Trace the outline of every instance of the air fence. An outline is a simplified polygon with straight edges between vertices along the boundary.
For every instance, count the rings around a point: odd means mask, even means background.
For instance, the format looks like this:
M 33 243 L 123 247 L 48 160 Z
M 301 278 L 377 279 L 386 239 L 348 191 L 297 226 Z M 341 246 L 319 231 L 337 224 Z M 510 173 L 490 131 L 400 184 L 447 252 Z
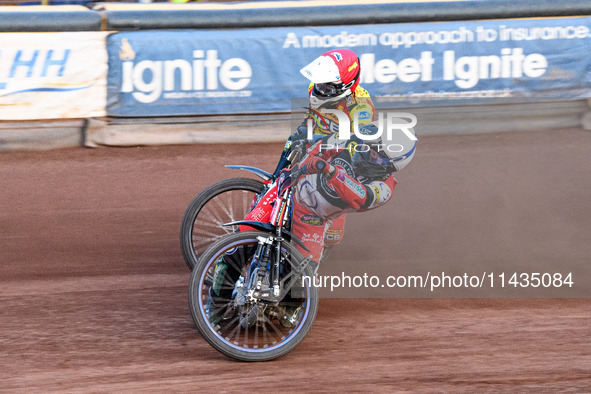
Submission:
M 234 141 L 283 141 L 293 127 L 293 99 L 306 97 L 307 81 L 298 70 L 320 54 L 338 46 L 350 48 L 360 55 L 362 85 L 374 96 L 380 108 L 406 108 L 417 115 L 419 134 L 457 133 L 590 127 L 587 99 L 591 94 L 591 3 L 576 1 L 509 1 L 501 0 L 418 2 L 361 1 L 315 1 L 167 4 L 101 3 L 90 9 L 79 6 L 11 7 L 0 10 L 0 150 L 41 149 L 69 146 L 132 145 Z

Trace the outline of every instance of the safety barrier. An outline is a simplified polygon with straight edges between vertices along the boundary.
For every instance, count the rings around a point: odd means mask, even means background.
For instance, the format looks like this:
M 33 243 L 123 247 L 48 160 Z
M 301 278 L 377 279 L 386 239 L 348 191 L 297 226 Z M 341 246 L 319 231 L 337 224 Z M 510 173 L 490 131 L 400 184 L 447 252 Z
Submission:
M 58 6 L 32 6 L 30 10 L 26 10 L 28 6 L 21 6 L 19 7 L 0 7 L 0 32 L 54 32 L 99 31 L 104 28 L 103 17 L 99 12 L 88 9 L 84 7 Z M 46 10 L 40 7 L 45 7 Z

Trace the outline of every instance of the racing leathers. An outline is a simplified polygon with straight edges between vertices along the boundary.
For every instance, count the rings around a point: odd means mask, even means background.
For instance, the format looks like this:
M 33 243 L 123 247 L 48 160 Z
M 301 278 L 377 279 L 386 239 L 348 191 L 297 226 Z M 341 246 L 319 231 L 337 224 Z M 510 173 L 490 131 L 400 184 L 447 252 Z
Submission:
M 286 166 L 288 157 L 292 143 L 306 139 L 308 134 L 308 124 L 311 119 L 313 141 L 315 141 L 338 132 L 339 125 L 337 115 L 330 113 L 325 113 L 323 109 L 338 110 L 348 115 L 352 129 L 354 121 L 359 125 L 365 125 L 375 120 L 375 109 L 373 103 L 367 90 L 358 85 L 353 94 L 339 102 L 319 109 L 315 109 L 310 106 L 307 112 L 306 117 L 295 133 L 288 140 L 274 175 L 278 176 L 280 171 Z M 326 229 L 323 240 L 325 246 L 334 246 L 340 243 L 343 239 L 346 217 L 345 213 L 332 219 L 330 227 Z M 309 86 L 309 94 L 312 90 L 314 85 L 312 82 Z M 346 168 L 352 167 L 344 164 Z M 342 163 L 342 158 L 337 161 Z M 350 168 L 347 172 L 351 173 Z
M 319 140 L 309 148 L 305 156 L 301 159 L 296 168 L 307 174 L 298 180 L 292 217 L 292 234 L 302 240 L 312 255 L 314 260 L 318 262 L 326 242 L 325 235 L 332 224 L 348 212 L 358 212 L 373 209 L 383 205 L 391 199 L 396 182 L 392 174 L 394 170 L 374 147 L 364 144 L 362 140 L 355 136 L 347 140 L 340 140 L 337 133 Z M 305 256 L 308 253 L 302 250 Z

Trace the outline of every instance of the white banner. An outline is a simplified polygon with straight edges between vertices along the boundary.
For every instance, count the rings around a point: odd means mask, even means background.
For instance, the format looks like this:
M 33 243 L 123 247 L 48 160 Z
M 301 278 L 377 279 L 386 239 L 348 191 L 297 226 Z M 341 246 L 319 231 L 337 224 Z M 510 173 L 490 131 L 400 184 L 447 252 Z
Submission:
M 60 119 L 65 118 L 84 118 L 105 116 L 108 66 L 107 60 L 106 41 L 107 32 L 62 32 L 58 33 L 0 33 L 0 120 Z

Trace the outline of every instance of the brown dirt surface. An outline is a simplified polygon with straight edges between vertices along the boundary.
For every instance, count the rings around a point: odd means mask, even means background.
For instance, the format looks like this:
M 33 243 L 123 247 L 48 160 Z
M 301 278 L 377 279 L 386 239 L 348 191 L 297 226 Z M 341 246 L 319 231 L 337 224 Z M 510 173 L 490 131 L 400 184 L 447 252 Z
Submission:
M 196 193 L 217 180 L 242 174 L 224 168 L 223 164 L 246 164 L 272 170 L 282 144 L 256 145 L 206 145 L 92 149 L 78 148 L 39 152 L 0 153 L 0 392 L 102 392 L 321 391 L 520 392 L 591 392 L 591 304 L 588 284 L 576 278 L 571 299 L 548 299 L 542 288 L 535 299 L 497 298 L 443 298 L 400 298 L 394 291 L 384 298 L 322 298 L 316 323 L 302 344 L 283 358 L 262 364 L 233 362 L 210 347 L 197 332 L 188 310 L 187 287 L 190 275 L 182 259 L 178 237 L 183 212 Z M 475 273 L 495 269 L 529 269 L 534 263 L 542 272 L 568 266 L 586 276 L 584 268 L 591 260 L 591 225 L 589 160 L 591 133 L 579 129 L 557 131 L 422 137 L 415 159 L 399 176 L 394 199 L 385 208 L 349 217 L 346 237 L 327 263 L 333 271 L 370 272 L 471 270 Z

